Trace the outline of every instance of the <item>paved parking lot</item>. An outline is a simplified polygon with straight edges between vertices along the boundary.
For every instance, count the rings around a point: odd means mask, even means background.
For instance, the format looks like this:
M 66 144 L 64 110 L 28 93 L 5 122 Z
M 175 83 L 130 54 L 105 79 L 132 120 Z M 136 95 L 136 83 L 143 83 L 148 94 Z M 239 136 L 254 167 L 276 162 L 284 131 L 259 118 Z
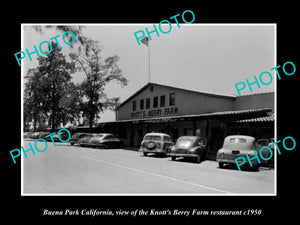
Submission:
M 222 169 L 218 168 L 217 162 L 208 160 L 204 161 L 199 164 L 189 161 L 179 159 L 174 162 L 168 157 L 160 157 L 152 155 L 145 157 L 140 152 L 121 149 L 96 149 L 77 146 L 72 146 L 68 143 L 57 143 L 55 148 L 50 141 L 47 149 L 45 152 L 37 152 L 34 157 L 31 152 L 27 153 L 28 159 L 23 158 L 23 194 L 107 194 L 111 195 L 116 194 L 148 194 L 173 195 L 177 194 L 184 195 L 188 194 L 195 195 L 223 195 L 246 194 L 274 194 L 274 170 L 266 167 L 262 167 L 257 171 L 239 171 L 234 167 L 229 167 Z M 23 147 L 28 150 L 28 143 L 34 140 L 24 140 Z

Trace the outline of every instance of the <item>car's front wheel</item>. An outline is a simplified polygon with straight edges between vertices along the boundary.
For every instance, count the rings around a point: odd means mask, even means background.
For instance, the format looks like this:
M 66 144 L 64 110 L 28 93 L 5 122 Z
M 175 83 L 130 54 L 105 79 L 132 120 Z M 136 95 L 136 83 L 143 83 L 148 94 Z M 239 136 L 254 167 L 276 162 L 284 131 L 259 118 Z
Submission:
M 147 152 L 143 152 L 143 155 L 146 156 L 147 156 Z
M 223 168 L 224 167 L 224 163 L 223 162 L 219 162 L 219 168 Z
M 175 158 L 177 157 L 173 156 L 171 157 L 172 161 L 175 161 L 177 159 Z

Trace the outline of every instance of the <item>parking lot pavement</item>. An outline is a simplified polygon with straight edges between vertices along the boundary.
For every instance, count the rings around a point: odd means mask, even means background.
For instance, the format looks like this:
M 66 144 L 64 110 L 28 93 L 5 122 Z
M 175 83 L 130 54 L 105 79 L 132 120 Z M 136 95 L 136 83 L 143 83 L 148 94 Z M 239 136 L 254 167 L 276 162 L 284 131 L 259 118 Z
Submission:
M 48 149 L 44 152 L 36 152 L 35 156 L 28 154 L 28 159 L 22 158 L 23 170 L 23 194 L 104 194 L 115 195 L 132 194 L 187 195 L 219 195 L 250 194 L 274 194 L 274 169 L 262 168 L 258 171 L 239 171 L 233 167 L 229 167 L 222 169 L 218 168 L 217 162 L 208 160 L 204 161 L 199 164 L 189 161 L 180 159 L 173 161 L 168 157 L 162 157 L 151 155 L 145 157 L 139 152 L 120 149 L 101 149 L 85 148 L 78 146 L 72 146 L 67 143 L 56 143 L 55 147 L 49 142 Z M 28 147 L 29 140 L 25 140 L 23 145 L 25 149 Z

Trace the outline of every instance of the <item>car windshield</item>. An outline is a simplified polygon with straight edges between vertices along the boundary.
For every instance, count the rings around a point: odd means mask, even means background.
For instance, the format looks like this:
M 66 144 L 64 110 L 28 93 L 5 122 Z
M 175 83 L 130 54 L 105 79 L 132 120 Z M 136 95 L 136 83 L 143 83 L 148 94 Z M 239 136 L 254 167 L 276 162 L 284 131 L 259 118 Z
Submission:
M 161 141 L 162 137 L 161 136 L 153 135 L 149 135 L 145 137 L 144 140 L 148 141 L 149 140 L 157 141 Z
M 194 138 L 188 137 L 181 137 L 183 138 L 179 138 L 176 143 L 176 147 L 181 148 L 188 148 L 192 146 L 195 140 Z

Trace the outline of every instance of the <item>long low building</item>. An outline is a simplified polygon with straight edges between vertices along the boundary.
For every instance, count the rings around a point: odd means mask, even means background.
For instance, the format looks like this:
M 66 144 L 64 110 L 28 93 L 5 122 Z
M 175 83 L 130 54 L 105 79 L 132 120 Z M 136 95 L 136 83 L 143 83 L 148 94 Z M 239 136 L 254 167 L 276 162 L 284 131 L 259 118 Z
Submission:
M 179 137 L 183 135 L 195 135 L 200 129 L 200 135 L 207 138 L 208 142 L 208 149 L 210 153 L 215 154 L 222 144 L 225 137 L 232 134 L 242 134 L 255 136 L 257 138 L 264 138 L 269 139 L 274 137 L 274 92 L 250 95 L 238 97 L 200 92 L 174 87 L 153 83 L 148 83 L 116 108 L 116 121 L 99 124 L 94 131 L 101 132 L 109 132 L 113 133 L 123 141 L 126 146 L 135 147 L 139 146 L 145 134 L 149 132 L 161 132 L 169 134 L 174 142 Z

